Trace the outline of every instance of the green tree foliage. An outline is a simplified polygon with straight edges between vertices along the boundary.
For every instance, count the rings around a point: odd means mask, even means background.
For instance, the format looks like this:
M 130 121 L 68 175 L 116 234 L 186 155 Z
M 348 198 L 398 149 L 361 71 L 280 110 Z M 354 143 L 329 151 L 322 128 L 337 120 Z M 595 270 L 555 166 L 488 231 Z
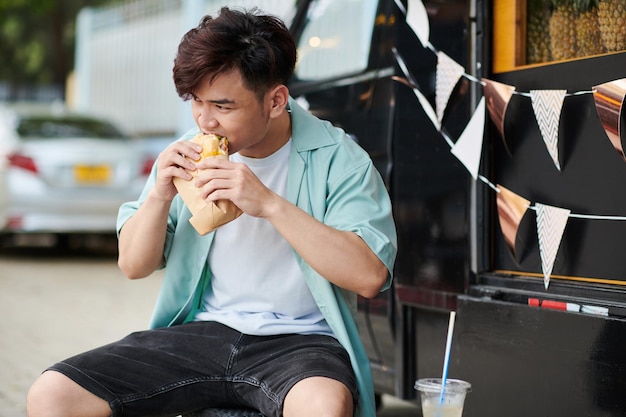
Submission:
M 0 0 L 0 80 L 16 89 L 23 85 L 46 84 L 63 85 L 74 64 L 74 51 L 76 18 L 81 8 L 89 6 L 97 6 L 119 2 L 119 0 Z

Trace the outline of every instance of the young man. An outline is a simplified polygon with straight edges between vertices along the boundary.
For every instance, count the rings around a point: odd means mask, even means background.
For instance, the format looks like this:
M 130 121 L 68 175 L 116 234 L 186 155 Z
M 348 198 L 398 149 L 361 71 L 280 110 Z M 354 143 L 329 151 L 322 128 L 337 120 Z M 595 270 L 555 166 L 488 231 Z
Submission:
M 375 416 L 372 383 L 367 359 L 353 317 L 356 296 L 373 297 L 389 285 L 396 252 L 396 237 L 389 198 L 381 178 L 366 153 L 340 130 L 312 116 L 290 99 L 286 85 L 295 67 L 296 45 L 282 22 L 274 17 L 224 8 L 216 18 L 206 17 L 182 39 L 174 65 L 174 81 L 180 97 L 192 100 L 192 112 L 198 128 L 163 150 L 138 201 L 123 204 L 119 216 L 119 267 L 130 279 L 144 278 L 160 267 L 166 267 L 163 285 L 149 331 L 135 333 L 120 341 L 74 357 L 50 367 L 34 384 L 27 399 L 28 416 L 170 416 L 210 407 L 255 408 L 267 416 Z M 205 236 L 200 236 L 189 223 L 190 214 L 173 184 L 174 177 L 190 180 L 195 169 L 198 193 L 208 202 L 224 199 L 234 202 L 245 214 Z M 230 160 L 208 158 L 198 162 L 200 148 L 188 140 L 200 132 L 229 137 Z

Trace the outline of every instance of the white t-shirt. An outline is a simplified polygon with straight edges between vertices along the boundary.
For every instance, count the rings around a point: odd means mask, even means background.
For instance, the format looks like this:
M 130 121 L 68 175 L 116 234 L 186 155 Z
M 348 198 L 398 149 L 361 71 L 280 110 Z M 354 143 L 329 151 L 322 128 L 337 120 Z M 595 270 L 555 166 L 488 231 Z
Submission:
M 290 245 L 267 220 L 242 214 L 239 218 L 220 227 L 216 232 L 208 259 L 212 275 L 211 286 L 205 291 L 202 307 L 194 319 L 198 321 L 217 321 L 246 334 L 265 335 L 295 333 L 304 334 L 317 333 L 333 335 L 313 298 Z M 287 168 L 291 145 L 291 139 L 283 147 L 268 157 L 260 159 L 249 158 L 236 154 L 229 156 L 232 161 L 245 163 L 266 186 L 282 197 L 286 197 L 287 185 Z

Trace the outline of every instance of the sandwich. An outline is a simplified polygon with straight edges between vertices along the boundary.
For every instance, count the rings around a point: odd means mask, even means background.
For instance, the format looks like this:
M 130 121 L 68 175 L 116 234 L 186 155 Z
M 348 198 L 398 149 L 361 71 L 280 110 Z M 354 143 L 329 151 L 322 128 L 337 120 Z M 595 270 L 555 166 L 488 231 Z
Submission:
M 233 220 L 240 216 L 242 212 L 236 205 L 229 200 L 219 200 L 215 202 L 208 203 L 201 198 L 194 183 L 195 178 L 198 176 L 198 171 L 189 171 L 192 176 L 192 180 L 186 180 L 179 178 L 174 178 L 174 184 L 184 202 L 192 213 L 192 216 L 189 221 L 200 235 L 204 235 Z M 199 134 L 190 140 L 203 146 L 200 155 L 200 160 L 211 157 L 228 159 L 228 138 L 213 134 Z

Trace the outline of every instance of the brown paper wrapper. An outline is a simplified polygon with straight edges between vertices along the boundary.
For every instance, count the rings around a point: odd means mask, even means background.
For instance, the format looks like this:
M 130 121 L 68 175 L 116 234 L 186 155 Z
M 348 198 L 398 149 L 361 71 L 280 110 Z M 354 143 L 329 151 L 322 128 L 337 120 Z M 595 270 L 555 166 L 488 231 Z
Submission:
M 198 189 L 194 184 L 195 178 L 199 175 L 197 171 L 189 171 L 193 178 L 187 181 L 180 178 L 174 178 L 174 184 L 183 200 L 191 212 L 192 216 L 189 221 L 200 235 L 204 235 L 233 220 L 240 216 L 242 212 L 236 205 L 229 200 L 219 200 L 216 202 L 208 204 L 198 193 Z M 212 157 L 228 159 L 228 151 L 225 142 L 220 143 L 220 139 L 215 135 L 207 135 L 199 134 L 191 140 L 203 145 L 203 149 L 201 159 L 208 157 Z

